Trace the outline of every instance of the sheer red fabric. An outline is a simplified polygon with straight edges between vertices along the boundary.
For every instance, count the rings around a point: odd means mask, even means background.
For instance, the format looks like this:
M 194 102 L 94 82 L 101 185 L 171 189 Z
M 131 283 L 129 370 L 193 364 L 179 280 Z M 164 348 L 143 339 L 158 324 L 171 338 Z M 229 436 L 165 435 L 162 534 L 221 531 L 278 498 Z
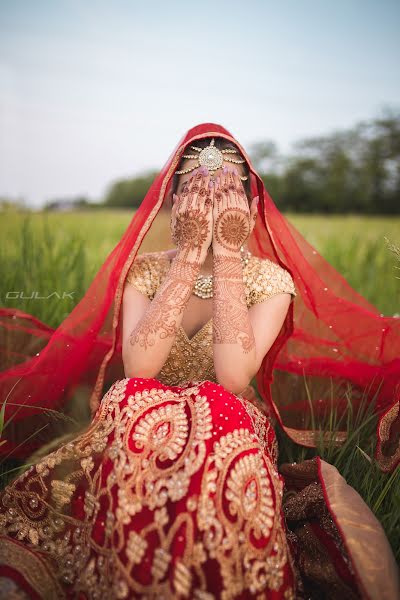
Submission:
M 357 411 L 363 403 L 370 404 L 379 415 L 376 457 L 382 469 L 389 471 L 399 462 L 400 348 L 400 319 L 380 315 L 377 309 L 351 287 L 341 274 L 315 250 L 277 208 L 241 144 L 222 125 L 203 123 L 189 130 L 181 139 L 151 186 L 120 241 L 106 259 L 82 299 L 55 331 L 30 316 L 13 309 L 0 311 L 0 341 L 2 368 L 0 375 L 0 397 L 6 404 L 6 421 L 12 419 L 5 433 L 7 442 L 0 447 L 2 454 L 24 457 L 44 441 L 38 426 L 42 420 L 45 434 L 49 410 L 63 409 L 67 414 L 74 402 L 98 402 L 116 378 L 123 377 L 121 350 L 121 302 L 126 275 L 157 214 L 166 203 L 174 172 L 187 145 L 202 137 L 221 136 L 236 144 L 249 164 L 252 194 L 260 197 L 258 219 L 248 243 L 249 250 L 256 256 L 273 260 L 289 271 L 293 278 L 298 294 L 290 306 L 280 333 L 264 359 L 256 378 L 259 392 L 285 431 L 296 443 L 315 447 L 316 432 L 328 431 L 328 417 L 333 407 L 340 418 L 349 410 Z M 335 431 L 336 443 L 345 439 L 345 431 Z

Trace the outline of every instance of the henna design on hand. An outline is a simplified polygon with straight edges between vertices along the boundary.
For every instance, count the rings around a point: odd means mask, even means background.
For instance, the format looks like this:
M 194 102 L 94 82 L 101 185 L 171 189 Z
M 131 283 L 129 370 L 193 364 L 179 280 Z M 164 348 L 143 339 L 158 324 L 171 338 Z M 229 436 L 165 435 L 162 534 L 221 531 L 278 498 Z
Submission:
M 255 348 L 255 339 L 249 318 L 243 279 L 243 270 L 240 257 L 230 257 L 222 255 L 215 255 L 213 265 L 214 292 L 213 297 L 213 343 L 218 344 L 224 343 L 231 344 L 239 343 L 246 353 Z
M 197 209 L 189 209 L 186 213 L 177 215 L 175 225 L 174 236 L 174 240 L 179 249 L 186 250 L 192 250 L 200 248 L 203 246 L 207 239 L 209 227 L 208 219 L 204 213 Z
M 222 200 L 223 199 L 223 195 L 221 191 L 218 188 L 215 192 L 215 198 L 218 202 Z
M 186 197 L 189 193 L 189 188 L 188 181 L 187 181 L 183 184 L 181 192 L 181 198 L 182 198 Z
M 205 204 L 209 207 L 211 207 L 213 203 L 213 200 L 211 196 L 209 195 L 207 195 L 205 199 Z
M 236 189 L 236 193 L 241 197 L 244 198 L 246 195 L 242 184 L 239 184 Z
M 177 320 L 183 312 L 192 292 L 194 282 L 201 268 L 201 263 L 197 261 L 190 261 L 175 257 L 172 263 L 166 279 L 161 285 L 156 295 L 144 315 L 130 335 L 129 340 L 131 345 L 138 344 L 146 350 L 149 346 L 153 346 L 160 339 L 164 339 L 171 336 L 175 336 L 179 328 L 181 319 Z
M 243 209 L 235 207 L 224 209 L 218 216 L 214 225 L 214 235 L 216 240 L 220 245 L 229 250 L 235 250 L 240 248 L 249 236 L 250 230 L 249 216 L 247 211 Z
M 208 185 L 208 177 L 203 177 L 204 173 L 199 172 L 193 175 L 188 186 L 183 189 L 185 190 L 177 202 L 177 208 L 175 216 L 170 221 L 171 236 L 173 241 L 178 248 L 186 253 L 197 250 L 197 259 L 203 249 L 207 250 L 212 241 L 212 210 L 210 211 L 212 204 L 212 193 Z

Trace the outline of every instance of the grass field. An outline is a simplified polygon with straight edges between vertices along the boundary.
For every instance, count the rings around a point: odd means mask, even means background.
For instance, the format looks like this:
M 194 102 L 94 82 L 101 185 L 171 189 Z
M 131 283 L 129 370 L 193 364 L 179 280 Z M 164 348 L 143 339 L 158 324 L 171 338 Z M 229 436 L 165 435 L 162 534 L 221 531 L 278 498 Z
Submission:
M 3 214 L 0 223 L 0 289 L 2 306 L 15 307 L 32 314 L 55 328 L 84 294 L 91 280 L 108 254 L 118 242 L 133 214 L 124 211 L 102 212 L 57 213 L 24 215 L 17 213 Z M 391 316 L 400 314 L 400 263 L 387 244 L 400 245 L 400 217 L 380 218 L 376 217 L 299 215 L 285 215 L 316 249 L 347 279 L 351 286 L 364 296 L 385 315 Z M 400 522 L 400 470 L 388 476 L 380 472 L 372 459 L 375 422 L 366 408 L 364 419 L 355 416 L 350 428 L 350 441 L 339 449 L 321 445 L 316 452 L 336 466 L 351 485 L 357 489 L 383 524 L 396 556 L 400 559 L 400 542 L 398 534 Z M 168 215 L 159 215 L 139 252 L 159 249 L 169 244 Z M 315 452 L 297 447 L 278 431 L 280 442 L 280 459 L 294 461 L 313 456 Z M 36 290 L 42 297 L 55 292 L 73 292 L 72 297 L 61 298 L 54 296 L 45 300 L 29 299 Z M 7 290 L 13 292 L 12 298 L 6 299 Z
M 2 305 L 15 306 L 34 314 L 55 327 L 83 295 L 88 285 L 108 254 L 118 242 L 130 221 L 132 214 L 126 211 L 34 214 L 26 217 L 18 213 L 11 213 L 0 220 L 0 267 L 1 277 L 0 290 Z M 288 214 L 287 217 L 306 238 L 348 281 L 350 285 L 369 300 L 385 315 L 392 315 L 400 311 L 400 270 L 396 268 L 396 260 L 384 238 L 398 245 L 400 241 L 400 217 L 386 218 L 355 216 L 299 216 Z M 170 245 L 169 236 L 168 215 L 159 215 L 155 221 L 139 252 L 158 249 Z M 23 291 L 28 298 L 34 290 L 46 295 L 54 290 L 73 291 L 74 301 L 57 299 L 42 301 L 19 298 L 16 305 L 15 296 L 7 301 L 4 296 L 6 290 Z

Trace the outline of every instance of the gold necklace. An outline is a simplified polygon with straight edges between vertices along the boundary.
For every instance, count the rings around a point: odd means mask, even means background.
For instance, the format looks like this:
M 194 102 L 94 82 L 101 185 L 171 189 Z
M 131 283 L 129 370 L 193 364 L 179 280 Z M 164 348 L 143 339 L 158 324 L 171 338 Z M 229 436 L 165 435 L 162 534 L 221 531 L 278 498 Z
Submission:
M 206 299 L 213 297 L 213 274 L 207 275 L 198 275 L 193 288 L 193 294 L 201 298 Z M 240 248 L 241 254 L 241 258 L 243 266 L 247 265 L 250 256 L 250 252 L 245 253 L 243 246 Z

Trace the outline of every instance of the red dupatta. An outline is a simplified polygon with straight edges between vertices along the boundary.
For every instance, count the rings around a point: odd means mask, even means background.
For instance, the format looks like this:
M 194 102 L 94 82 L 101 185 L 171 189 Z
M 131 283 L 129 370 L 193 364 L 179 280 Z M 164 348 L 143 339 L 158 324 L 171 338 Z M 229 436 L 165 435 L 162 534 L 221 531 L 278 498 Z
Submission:
M 264 359 L 256 378 L 259 392 L 291 439 L 305 446 L 315 446 L 315 430 L 327 430 L 326 419 L 332 408 L 342 415 L 350 404 L 354 411 L 362 401 L 374 402 L 374 408 L 379 414 L 376 457 L 383 470 L 392 470 L 399 461 L 400 450 L 395 431 L 399 416 L 400 392 L 400 320 L 392 317 L 382 317 L 376 308 L 353 289 L 347 282 L 305 239 L 277 208 L 243 147 L 224 127 L 213 123 L 205 123 L 192 128 L 184 135 L 155 179 L 121 239 L 102 265 L 82 299 L 54 331 L 29 315 L 10 309 L 0 310 L 0 339 L 3 370 L 0 374 L 0 398 L 6 401 L 6 419 L 13 419 L 6 431 L 7 443 L 0 446 L 1 453 L 24 457 L 42 442 L 43 436 L 35 434 L 41 421 L 46 426 L 50 410 L 64 409 L 67 413 L 74 402 L 98 402 L 114 379 L 124 377 L 121 353 L 121 306 L 125 278 L 145 237 L 161 208 L 165 207 L 173 176 L 186 146 L 203 137 L 221 136 L 236 144 L 249 165 L 252 194 L 260 196 L 257 223 L 248 241 L 249 250 L 258 257 L 270 259 L 290 271 L 298 293 L 290 306 L 280 333 Z M 337 432 L 336 440 L 339 444 L 345 437 L 345 432 Z

